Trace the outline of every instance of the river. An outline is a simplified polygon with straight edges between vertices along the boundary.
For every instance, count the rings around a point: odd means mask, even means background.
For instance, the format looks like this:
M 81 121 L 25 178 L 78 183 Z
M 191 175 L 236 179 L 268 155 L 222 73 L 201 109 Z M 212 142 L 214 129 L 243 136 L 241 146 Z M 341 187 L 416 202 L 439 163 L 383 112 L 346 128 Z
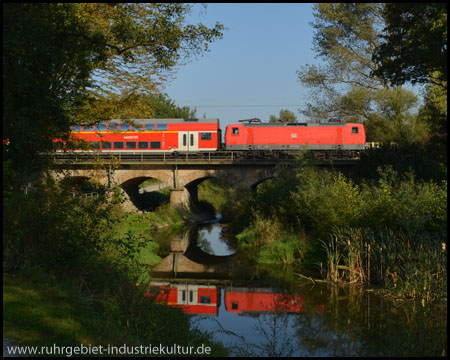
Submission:
M 226 267 L 228 277 L 219 272 L 179 272 L 175 276 L 158 278 L 153 273 L 149 291 L 161 300 L 181 307 L 191 318 L 191 328 L 210 333 L 214 339 L 223 343 L 234 356 L 447 356 L 447 305 L 424 306 L 413 301 L 394 301 L 378 295 L 376 291 L 358 286 L 339 286 L 315 282 L 298 276 L 289 269 L 280 269 L 285 276 L 273 276 L 274 272 L 251 268 L 244 255 L 237 252 L 232 240 L 226 238 L 221 224 L 214 221 L 191 230 L 190 241 L 204 253 L 210 264 L 215 255 L 220 263 L 232 264 Z

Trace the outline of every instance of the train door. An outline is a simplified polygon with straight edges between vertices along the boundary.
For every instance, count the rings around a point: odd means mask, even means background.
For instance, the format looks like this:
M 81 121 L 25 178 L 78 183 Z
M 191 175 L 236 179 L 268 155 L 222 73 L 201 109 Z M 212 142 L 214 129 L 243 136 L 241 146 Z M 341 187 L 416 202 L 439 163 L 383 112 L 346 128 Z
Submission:
M 181 305 L 198 305 L 198 287 L 194 286 L 184 285 L 179 285 L 177 290 L 178 294 L 178 304 Z
M 338 145 L 342 145 L 343 143 L 343 138 L 342 129 L 340 126 L 337 130 L 337 135 L 336 144 Z
M 198 132 L 197 132 L 180 131 L 178 137 L 179 137 L 178 141 L 179 145 L 178 149 L 181 151 L 197 151 L 198 149 L 198 136 L 199 138 Z
M 248 128 L 247 137 L 247 147 L 248 149 L 252 149 L 253 147 L 253 130 L 252 128 Z

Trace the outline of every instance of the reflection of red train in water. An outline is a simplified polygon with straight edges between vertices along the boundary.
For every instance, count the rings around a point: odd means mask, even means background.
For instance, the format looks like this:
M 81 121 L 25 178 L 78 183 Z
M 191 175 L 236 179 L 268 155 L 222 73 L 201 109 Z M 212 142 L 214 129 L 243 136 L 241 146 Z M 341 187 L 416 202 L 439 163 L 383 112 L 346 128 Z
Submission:
M 297 313 L 308 310 L 303 297 L 299 296 L 294 296 L 286 293 L 274 292 L 270 289 L 227 288 L 224 292 L 225 311 L 240 314 L 254 314 L 280 312 Z M 218 315 L 220 304 L 220 289 L 215 286 L 203 285 L 181 284 L 175 284 L 152 282 L 146 295 L 155 298 L 157 302 L 180 307 L 184 312 L 192 314 L 201 314 Z M 315 305 L 315 311 L 320 312 L 324 311 L 324 305 Z
M 185 313 L 200 314 L 206 314 L 217 315 L 220 302 L 220 294 L 215 286 L 186 284 L 175 284 L 152 282 L 149 287 L 149 291 L 144 296 L 155 297 L 156 302 L 163 303 L 167 303 L 168 305 L 180 307 Z
M 289 312 L 296 313 L 301 312 L 304 304 L 304 298 L 297 296 L 293 296 L 286 293 L 275 293 L 268 289 L 254 289 L 250 290 L 245 288 L 238 288 L 225 291 L 225 308 L 227 312 L 242 313 L 254 313 L 277 312 Z
M 113 120 L 95 125 L 85 126 L 71 126 L 72 141 L 63 142 L 55 139 L 56 150 L 95 151 L 110 153 L 137 153 L 156 154 L 180 152 L 185 153 L 198 153 L 224 150 L 229 151 L 237 151 L 241 154 L 245 154 L 255 150 L 259 152 L 296 152 L 303 149 L 313 150 L 317 153 L 338 152 L 347 156 L 354 157 L 364 150 L 366 141 L 364 125 L 355 123 L 261 123 L 258 118 L 227 126 L 225 132 L 225 143 L 221 144 L 221 131 L 218 119 L 146 119 L 144 120 L 132 120 L 132 126 L 123 120 Z

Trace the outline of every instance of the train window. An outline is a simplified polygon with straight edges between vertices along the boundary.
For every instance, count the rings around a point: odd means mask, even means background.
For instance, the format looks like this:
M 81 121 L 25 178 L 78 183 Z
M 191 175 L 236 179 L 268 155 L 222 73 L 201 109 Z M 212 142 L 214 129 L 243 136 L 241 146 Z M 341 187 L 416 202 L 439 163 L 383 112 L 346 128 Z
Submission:
M 212 140 L 212 133 L 208 132 L 202 132 L 201 135 L 201 140 Z
M 186 291 L 184 290 L 182 290 L 182 298 L 183 304 L 186 300 Z
M 126 149 L 136 149 L 136 142 L 126 142 Z
M 117 149 L 123 149 L 124 147 L 124 143 L 120 141 L 116 142 L 114 142 L 114 148 Z
M 150 144 L 150 149 L 161 149 L 161 142 L 159 141 L 151 141 Z
M 187 135 L 185 134 L 183 134 L 183 146 L 186 146 L 187 144 Z
M 191 291 L 193 290 L 189 291 L 189 302 L 192 303 L 193 301 L 193 291 Z
M 238 135 L 239 133 L 239 128 L 235 127 L 233 127 L 232 130 L 232 134 L 234 135 Z
M 100 132 L 101 131 L 106 131 L 106 125 L 100 124 L 102 125 L 96 125 L 96 131 Z
M 130 124 L 120 124 L 120 131 L 130 131 L 131 124 L 130 126 Z
M 358 127 L 352 127 L 352 134 L 358 134 Z
M 142 131 L 142 125 L 137 125 L 139 126 L 132 126 L 131 131 Z
M 110 123 L 108 125 L 108 131 L 118 131 L 118 124 L 114 124 Z
M 102 149 L 111 149 L 112 147 L 112 143 L 109 141 L 103 141 L 101 142 L 102 146 Z
M 84 130 L 82 130 L 86 132 L 89 131 L 94 131 L 94 126 L 84 126 Z
M 77 132 L 82 131 L 82 127 L 77 125 L 73 125 L 75 126 L 72 126 L 72 131 L 79 131 Z
M 139 143 L 138 141 L 138 148 L 141 149 L 148 149 L 148 142 L 144 142 L 140 141 Z
M 190 134 L 190 145 L 191 147 L 194 146 L 194 135 L 192 134 Z
M 200 301 L 198 301 L 202 304 L 211 304 L 211 296 L 200 296 Z
M 166 131 L 167 129 L 167 124 L 158 124 L 157 126 L 157 130 L 160 131 Z
M 92 149 L 99 149 L 100 147 L 100 143 L 97 141 L 93 141 L 89 143 L 89 148 Z
M 232 302 L 232 307 L 231 305 L 232 310 L 238 310 L 238 303 L 236 302 Z
M 155 124 L 145 124 L 145 131 L 155 131 Z

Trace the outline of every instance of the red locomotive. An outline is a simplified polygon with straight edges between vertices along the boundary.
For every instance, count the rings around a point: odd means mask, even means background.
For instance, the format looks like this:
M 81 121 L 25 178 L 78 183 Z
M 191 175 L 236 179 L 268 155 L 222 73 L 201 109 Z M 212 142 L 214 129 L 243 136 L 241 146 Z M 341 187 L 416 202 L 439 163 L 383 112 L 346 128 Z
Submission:
M 224 295 L 225 301 L 225 308 L 227 312 L 242 313 L 257 313 L 280 312 L 284 312 L 297 313 L 302 311 L 304 303 L 304 299 L 297 296 L 295 297 L 289 294 L 281 293 L 275 293 L 268 289 L 255 289 L 251 291 L 246 288 L 237 288 L 232 290 L 226 290 Z
M 366 138 L 363 124 L 347 123 L 261 123 L 259 119 L 243 120 L 237 124 L 227 126 L 225 133 L 225 143 L 221 145 L 221 131 L 218 119 L 147 119 L 130 121 L 132 125 L 119 120 L 112 120 L 101 124 L 86 126 L 72 126 L 72 141 L 65 143 L 59 140 L 54 140 L 57 150 L 91 151 L 119 153 L 145 153 L 149 154 L 174 153 L 192 153 L 213 152 L 222 150 L 238 152 L 245 155 L 253 151 L 261 153 L 282 153 L 292 154 L 305 149 L 313 151 L 317 154 L 334 152 L 354 158 L 366 147 Z
M 225 146 L 227 150 L 282 150 L 286 151 L 291 150 L 324 150 L 359 151 L 364 150 L 366 141 L 364 126 L 362 124 L 350 123 L 345 124 L 337 123 L 316 124 L 314 123 L 262 123 L 250 120 L 246 123 L 227 126 L 225 134 Z

